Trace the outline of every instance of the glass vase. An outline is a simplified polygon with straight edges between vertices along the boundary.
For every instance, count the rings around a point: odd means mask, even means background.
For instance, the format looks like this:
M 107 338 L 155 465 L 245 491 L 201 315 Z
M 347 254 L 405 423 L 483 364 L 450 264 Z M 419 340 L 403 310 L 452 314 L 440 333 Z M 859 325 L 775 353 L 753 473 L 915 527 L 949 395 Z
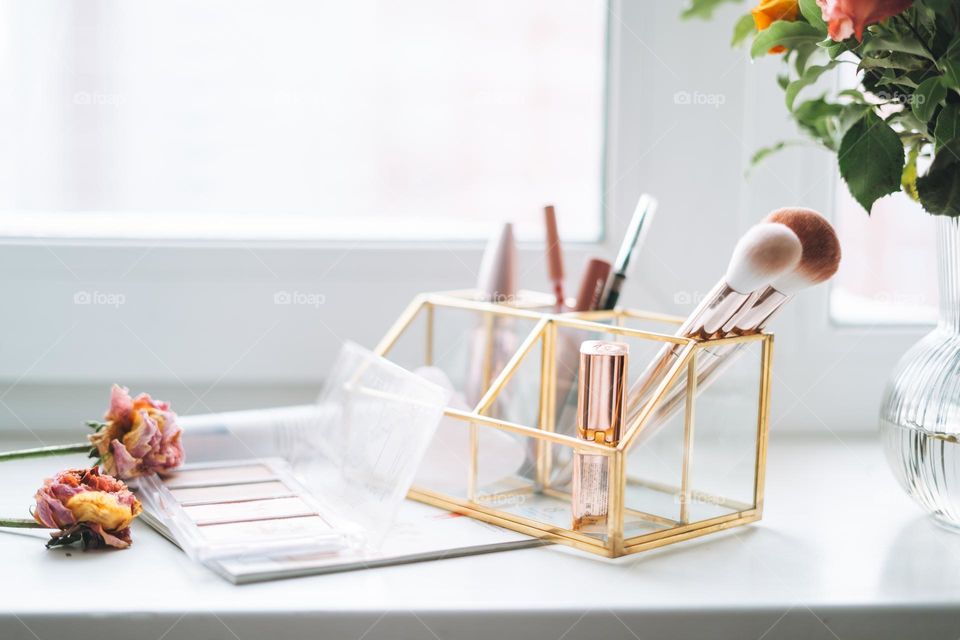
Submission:
M 937 327 L 910 349 L 899 362 L 886 388 L 880 411 L 880 431 L 888 462 L 903 489 L 940 524 L 960 533 L 960 363 L 960 226 L 956 219 L 940 216 L 937 222 L 937 247 L 939 302 L 939 319 Z

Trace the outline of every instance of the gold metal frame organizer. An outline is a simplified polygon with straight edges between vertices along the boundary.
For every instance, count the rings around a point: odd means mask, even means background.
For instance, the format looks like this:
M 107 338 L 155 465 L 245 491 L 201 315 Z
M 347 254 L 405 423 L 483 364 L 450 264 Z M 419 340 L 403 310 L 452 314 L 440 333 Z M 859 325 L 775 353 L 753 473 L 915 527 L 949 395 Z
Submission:
M 773 335 L 761 334 L 700 341 L 673 335 L 682 319 L 650 312 L 623 310 L 554 314 L 551 295 L 524 291 L 508 305 L 478 301 L 471 290 L 420 295 L 404 310 L 375 351 L 410 370 L 432 368 L 458 392 L 448 409 L 408 497 L 513 530 L 608 557 L 618 557 L 713 533 L 759 520 L 762 514 Z M 645 395 L 629 394 L 621 439 L 615 444 L 581 440 L 576 431 L 578 349 L 583 340 L 617 341 L 629 344 L 628 388 L 641 378 L 647 380 Z M 607 518 L 597 530 L 575 529 L 572 516 L 572 461 L 583 455 L 606 457 L 604 482 Z M 651 380 L 651 363 L 662 363 Z

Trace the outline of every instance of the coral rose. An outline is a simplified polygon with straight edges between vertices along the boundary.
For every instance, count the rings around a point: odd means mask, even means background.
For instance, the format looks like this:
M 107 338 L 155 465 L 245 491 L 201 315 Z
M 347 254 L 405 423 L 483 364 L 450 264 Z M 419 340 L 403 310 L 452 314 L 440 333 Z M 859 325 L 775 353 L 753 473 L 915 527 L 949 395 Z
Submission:
M 60 530 L 51 534 L 47 547 L 68 544 L 78 541 L 82 542 L 84 548 L 106 546 L 125 548 L 131 544 L 129 527 L 132 521 L 142 510 L 140 503 L 123 482 L 108 475 L 101 475 L 97 466 L 90 469 L 68 469 L 45 481 L 43 486 L 35 493 L 36 507 L 33 513 L 34 519 L 43 526 Z
M 842 41 L 856 34 L 857 41 L 862 40 L 863 31 L 866 27 L 903 12 L 912 5 L 912 0 L 817 0 L 817 5 L 822 9 L 822 17 L 828 24 L 829 37 L 835 41 Z
M 154 400 L 147 394 L 142 394 L 132 399 L 127 388 L 114 385 L 111 391 L 111 403 L 102 423 L 90 423 L 97 431 L 89 437 L 96 450 L 106 472 L 124 478 L 133 478 L 144 474 L 171 469 L 182 464 L 184 456 L 181 440 L 181 433 L 176 414 L 171 411 L 168 403 Z

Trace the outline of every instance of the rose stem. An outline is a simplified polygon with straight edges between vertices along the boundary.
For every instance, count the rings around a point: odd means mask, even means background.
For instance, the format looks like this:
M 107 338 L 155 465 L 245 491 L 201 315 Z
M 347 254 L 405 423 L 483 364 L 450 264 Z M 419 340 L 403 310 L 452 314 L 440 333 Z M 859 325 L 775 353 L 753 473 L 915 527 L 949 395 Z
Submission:
M 6 518 L 0 518 L 0 527 L 11 528 L 50 528 L 38 523 L 32 519 Z
M 0 462 L 10 460 L 40 457 L 76 453 L 87 453 L 90 449 L 91 445 L 88 443 L 75 443 L 77 444 L 48 446 L 5 452 L 0 452 Z

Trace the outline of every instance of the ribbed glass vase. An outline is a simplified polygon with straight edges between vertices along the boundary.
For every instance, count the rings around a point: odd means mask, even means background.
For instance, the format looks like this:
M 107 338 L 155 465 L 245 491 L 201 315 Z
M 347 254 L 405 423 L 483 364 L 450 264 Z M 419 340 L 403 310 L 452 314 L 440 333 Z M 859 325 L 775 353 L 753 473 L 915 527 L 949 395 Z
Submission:
M 898 364 L 885 391 L 880 414 L 880 430 L 889 464 L 904 490 L 942 525 L 960 533 L 960 227 L 956 219 L 940 216 L 937 222 L 937 253 L 940 302 L 938 326 L 907 352 Z

